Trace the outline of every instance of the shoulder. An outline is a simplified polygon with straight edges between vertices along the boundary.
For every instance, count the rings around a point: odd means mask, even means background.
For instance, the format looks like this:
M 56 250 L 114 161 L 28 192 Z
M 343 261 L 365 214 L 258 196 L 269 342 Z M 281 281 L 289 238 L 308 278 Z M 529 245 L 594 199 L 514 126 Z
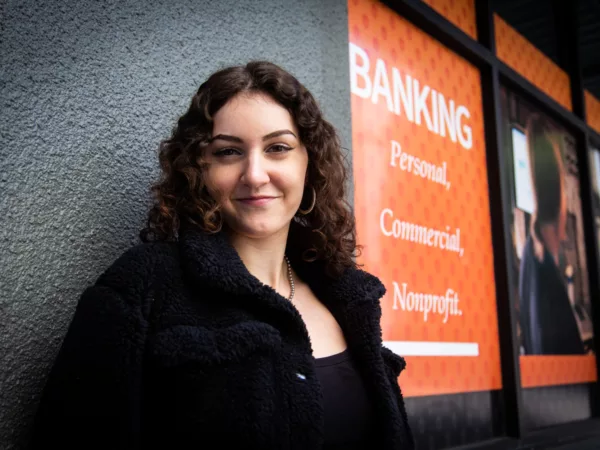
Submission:
M 399 355 L 395 353 L 390 349 L 382 345 L 381 350 L 382 357 L 388 368 L 390 368 L 396 378 L 406 367 L 406 362 L 404 358 Z
M 521 272 L 531 270 L 531 267 L 535 264 L 537 260 L 535 252 L 535 243 L 531 235 L 527 237 L 527 238 L 523 247 L 521 255 L 521 261 L 520 268 Z
M 386 288 L 382 281 L 374 274 L 358 267 L 347 269 L 344 275 L 343 283 L 354 293 L 362 297 L 367 298 L 374 302 L 379 303 L 382 297 L 386 292 Z
M 131 247 L 118 256 L 110 266 L 103 271 L 96 281 L 96 285 L 101 285 L 123 293 L 127 293 L 141 289 L 145 289 L 156 271 L 160 267 L 162 273 L 167 272 L 176 265 L 178 252 L 176 243 L 170 242 L 152 242 L 150 243 L 141 243 Z
M 79 339 L 83 339 L 91 333 L 106 337 L 117 329 L 140 326 L 147 317 L 151 303 L 148 296 L 150 284 L 157 267 L 164 265 L 166 261 L 173 260 L 176 253 L 176 245 L 172 243 L 146 243 L 133 246 L 121 253 L 98 277 L 94 283 L 90 285 L 84 290 L 77 303 L 69 332 Z

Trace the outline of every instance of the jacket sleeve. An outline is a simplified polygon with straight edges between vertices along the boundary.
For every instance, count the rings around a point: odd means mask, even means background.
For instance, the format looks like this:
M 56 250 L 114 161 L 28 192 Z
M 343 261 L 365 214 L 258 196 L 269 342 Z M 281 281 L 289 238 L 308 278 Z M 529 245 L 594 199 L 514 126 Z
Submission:
M 402 448 L 413 449 L 414 447 L 414 439 L 409 424 L 403 397 L 401 391 L 398 381 L 398 378 L 401 372 L 405 369 L 406 365 L 405 359 L 396 354 L 386 347 L 382 346 L 382 356 L 385 364 L 386 372 L 396 399 L 406 433 L 408 441 L 407 445 Z
M 45 386 L 34 423 L 30 446 L 32 450 L 53 448 L 70 449 L 139 449 L 142 366 L 144 344 L 148 324 L 142 312 L 142 300 L 145 295 L 147 278 L 143 273 L 147 270 L 148 259 L 144 257 L 143 246 L 138 246 L 129 250 L 101 275 L 94 285 L 86 289 L 80 297 L 74 316 Z

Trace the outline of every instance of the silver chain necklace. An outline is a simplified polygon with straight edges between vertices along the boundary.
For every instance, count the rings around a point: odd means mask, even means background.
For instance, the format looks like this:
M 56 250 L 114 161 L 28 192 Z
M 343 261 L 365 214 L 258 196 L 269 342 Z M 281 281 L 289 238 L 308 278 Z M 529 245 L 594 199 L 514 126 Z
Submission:
M 284 257 L 287 267 L 288 278 L 291 290 L 291 292 L 288 298 L 288 301 L 292 301 L 294 297 L 295 291 L 295 287 L 293 278 L 291 265 L 287 256 L 284 255 Z

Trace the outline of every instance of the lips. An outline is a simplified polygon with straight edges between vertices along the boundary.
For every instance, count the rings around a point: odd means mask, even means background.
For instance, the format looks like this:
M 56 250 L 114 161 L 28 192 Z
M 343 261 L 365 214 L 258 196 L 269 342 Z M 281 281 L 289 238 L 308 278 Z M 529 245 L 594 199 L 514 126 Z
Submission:
M 273 200 L 277 198 L 278 197 L 264 196 L 254 196 L 252 197 L 241 198 L 235 199 L 239 202 L 246 205 L 251 206 L 261 206 L 265 205 L 269 203 Z

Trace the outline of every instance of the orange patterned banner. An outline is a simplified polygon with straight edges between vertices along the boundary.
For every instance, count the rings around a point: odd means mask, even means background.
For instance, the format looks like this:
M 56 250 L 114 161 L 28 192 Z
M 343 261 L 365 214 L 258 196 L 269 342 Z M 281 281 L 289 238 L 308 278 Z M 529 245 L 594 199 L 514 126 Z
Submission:
M 594 382 L 597 378 L 596 359 L 594 354 L 588 355 L 563 355 L 539 356 L 529 355 L 520 357 L 521 383 L 524 388 Z
M 589 91 L 585 90 L 584 92 L 585 100 L 586 116 L 586 120 L 590 127 L 594 129 L 596 132 L 600 133 L 600 100 L 593 96 Z
M 355 206 L 359 243 L 365 246 L 359 262 L 382 279 L 388 291 L 381 302 L 384 345 L 407 359 L 407 370 L 402 375 L 402 391 L 408 396 L 417 396 L 500 389 L 501 382 L 494 272 L 480 80 L 478 69 L 380 3 L 370 0 L 349 0 L 350 64 Z
M 475 40 L 477 40 L 475 0 L 422 0 L 460 29 Z
M 570 83 L 568 75 L 524 37 L 497 15 L 495 13 L 494 20 L 495 34 L 497 57 L 569 111 L 572 111 Z

